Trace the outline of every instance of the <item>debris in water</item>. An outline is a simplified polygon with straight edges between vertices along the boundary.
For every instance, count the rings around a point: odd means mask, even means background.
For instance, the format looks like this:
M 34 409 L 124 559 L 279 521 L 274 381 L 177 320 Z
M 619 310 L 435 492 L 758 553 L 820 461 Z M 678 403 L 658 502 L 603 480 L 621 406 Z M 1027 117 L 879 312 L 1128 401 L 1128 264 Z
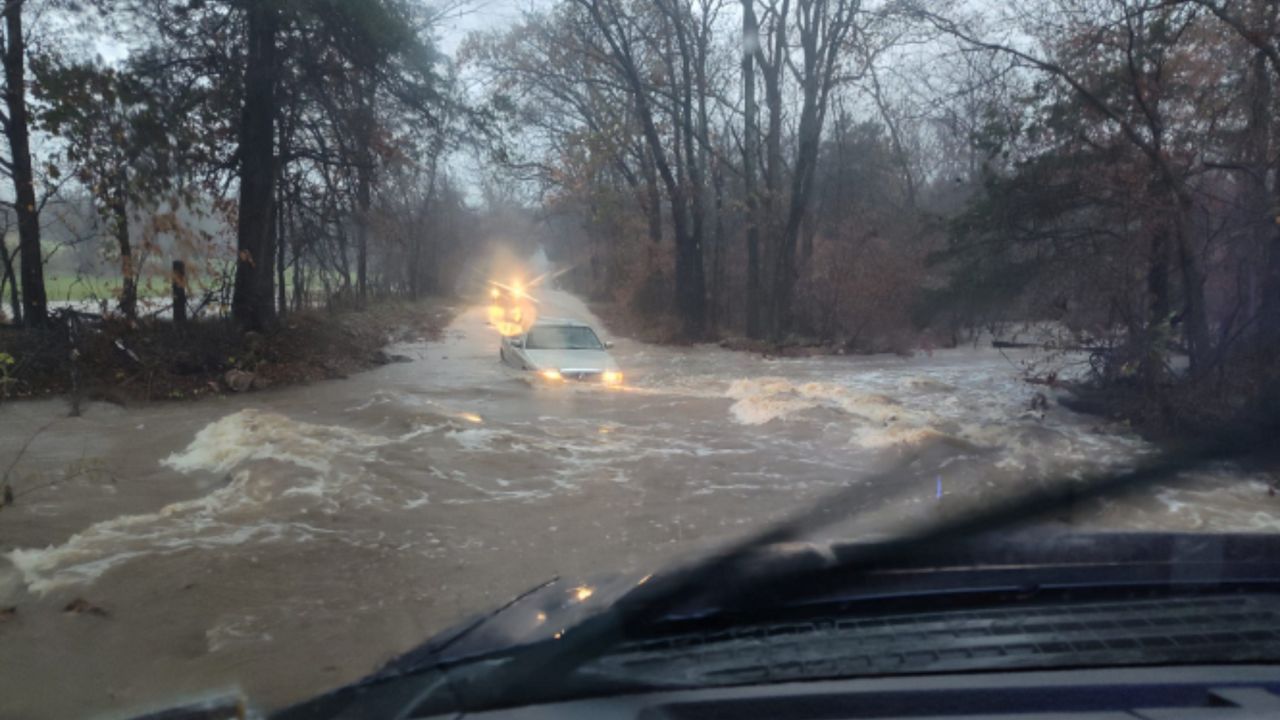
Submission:
M 17 613 L 17 607 L 15 606 L 6 607 L 0 608 L 0 622 L 4 622 L 13 619 Z
M 100 617 L 107 617 L 108 613 L 105 609 L 88 601 L 83 598 L 76 598 L 66 605 L 63 609 L 64 613 L 85 614 L 89 614 L 96 615 Z
M 246 392 L 251 389 L 255 379 L 255 375 L 249 372 L 237 369 L 232 369 L 225 374 L 224 381 L 228 388 L 235 392 Z
M 1058 372 L 1052 371 L 1041 377 L 1032 376 L 1024 377 L 1024 382 L 1029 384 L 1040 385 L 1051 387 L 1058 387 Z

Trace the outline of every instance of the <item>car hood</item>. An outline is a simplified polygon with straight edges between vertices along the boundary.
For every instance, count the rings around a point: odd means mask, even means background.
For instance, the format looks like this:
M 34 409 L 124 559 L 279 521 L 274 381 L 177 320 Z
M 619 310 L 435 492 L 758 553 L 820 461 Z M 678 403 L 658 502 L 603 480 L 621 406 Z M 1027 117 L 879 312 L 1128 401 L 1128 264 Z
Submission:
M 1237 534 L 1122 533 L 1019 533 L 955 544 L 878 571 L 847 584 L 834 576 L 806 596 L 778 601 L 776 608 L 823 602 L 895 603 L 908 596 L 952 597 L 958 593 L 1007 588 L 1117 584 L 1219 583 L 1242 579 L 1280 581 L 1280 536 Z M 550 639 L 621 599 L 654 576 L 633 573 L 584 578 L 551 580 L 512 600 L 499 610 L 437 638 L 435 660 L 453 662 Z M 768 572 L 772 566 L 823 568 L 857 546 L 852 543 L 795 543 L 772 546 L 761 553 L 748 571 Z M 692 597 L 670 613 L 671 618 L 683 619 L 737 610 L 722 599 L 731 593 L 716 592 L 715 597 Z M 757 613 L 762 598 L 757 594 L 750 599 Z
M 1089 588 L 1186 587 L 1280 584 L 1280 536 L 1239 534 L 1093 533 L 1084 534 L 1035 532 L 986 537 L 950 544 L 866 574 L 845 578 L 836 573 L 816 573 L 823 581 L 802 596 L 782 595 L 774 605 L 758 591 L 750 599 L 752 613 L 782 613 L 835 603 L 849 615 L 880 610 L 931 612 L 968 601 L 999 596 L 1009 599 L 1054 589 L 1080 593 Z M 283 713 L 280 717 L 317 718 L 306 710 L 350 703 L 381 683 L 410 673 L 439 673 L 450 667 L 500 655 L 556 639 L 616 603 L 634 602 L 654 575 L 643 573 L 623 573 L 583 579 L 555 578 L 528 590 L 497 609 L 475 617 L 434 637 L 362 681 Z M 821 569 L 839 564 L 842 554 L 856 552 L 857 544 L 790 543 L 766 548 L 747 566 L 744 577 L 784 567 Z M 700 622 L 699 618 L 734 618 L 742 611 L 733 606 L 734 593 L 721 586 L 715 596 L 691 597 L 663 616 L 669 622 Z M 687 572 L 678 568 L 663 575 Z
M 619 370 L 617 364 L 607 352 L 602 350 L 565 350 L 527 349 L 525 353 L 531 363 L 538 369 L 574 370 L 599 372 Z

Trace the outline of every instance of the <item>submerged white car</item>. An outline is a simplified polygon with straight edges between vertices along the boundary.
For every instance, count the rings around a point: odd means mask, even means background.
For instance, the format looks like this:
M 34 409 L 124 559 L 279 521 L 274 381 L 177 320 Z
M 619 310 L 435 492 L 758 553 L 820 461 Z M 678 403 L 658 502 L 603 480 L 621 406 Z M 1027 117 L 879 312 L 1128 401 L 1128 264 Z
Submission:
M 623 376 L 617 364 L 607 351 L 611 344 L 602 342 L 590 326 L 581 322 L 564 319 L 545 318 L 537 320 L 525 333 L 503 338 L 500 350 L 500 357 L 503 363 L 518 369 L 536 372 L 542 379 L 550 381 L 576 380 L 600 382 L 611 385 L 622 384 Z

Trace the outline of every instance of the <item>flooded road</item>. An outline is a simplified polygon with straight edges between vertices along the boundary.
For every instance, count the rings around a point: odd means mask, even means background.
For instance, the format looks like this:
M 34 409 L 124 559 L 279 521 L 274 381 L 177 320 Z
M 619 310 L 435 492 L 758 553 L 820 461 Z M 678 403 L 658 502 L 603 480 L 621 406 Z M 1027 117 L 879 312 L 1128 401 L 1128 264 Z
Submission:
M 901 357 L 769 359 L 710 346 L 665 349 L 619 338 L 613 353 L 628 376 L 624 388 L 537 384 L 497 361 L 498 338 L 483 306 L 462 310 L 442 341 L 391 348 L 413 359 L 340 381 L 201 402 L 129 409 L 91 404 L 82 418 L 68 419 L 60 401 L 0 405 L 0 456 L 6 464 L 30 441 L 14 471 L 17 504 L 0 512 L 0 606 L 18 609 L 0 622 L 0 718 L 79 718 L 238 685 L 264 707 L 276 707 L 355 679 L 448 625 L 552 577 L 652 570 L 749 532 L 842 488 L 861 493 L 863 514 L 823 538 L 866 538 L 1056 476 L 1130 464 L 1154 450 L 1124 429 L 1057 409 L 1030 411 L 1037 388 L 1019 381 L 1019 356 L 972 348 Z M 1052 522 L 1081 527 L 1280 531 L 1280 503 L 1267 492 L 1270 479 L 1223 467 L 1197 474 L 1187 486 L 1155 488 L 1143 499 L 1109 503 L 1087 513 L 1067 512 Z M 543 313 L 593 321 L 585 307 L 570 295 L 547 291 Z M 911 453 L 919 456 L 910 475 L 871 483 L 870 473 Z

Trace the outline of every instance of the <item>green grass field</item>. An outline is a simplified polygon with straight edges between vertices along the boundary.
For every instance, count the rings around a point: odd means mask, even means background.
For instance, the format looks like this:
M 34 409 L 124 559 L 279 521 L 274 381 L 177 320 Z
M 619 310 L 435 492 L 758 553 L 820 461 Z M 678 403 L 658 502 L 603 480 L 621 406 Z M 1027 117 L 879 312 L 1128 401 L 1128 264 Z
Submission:
M 113 302 L 118 298 L 121 285 L 120 277 L 105 277 L 56 273 L 50 273 L 45 276 L 46 296 L 50 302 L 74 302 L 106 299 Z M 148 277 L 143 279 L 138 291 L 139 298 L 160 298 L 169 296 L 171 288 L 167 280 L 157 277 Z M 203 284 L 198 278 L 189 294 L 203 293 Z M 286 292 L 292 292 L 293 278 L 291 273 L 286 276 Z
M 45 277 L 46 295 L 50 302 L 63 301 L 77 301 L 103 299 L 113 300 L 118 297 L 121 285 L 121 279 L 85 276 L 63 275 L 49 275 Z M 149 283 L 145 279 L 138 290 L 139 297 L 158 297 L 167 295 L 170 290 L 168 284 L 152 278 Z

